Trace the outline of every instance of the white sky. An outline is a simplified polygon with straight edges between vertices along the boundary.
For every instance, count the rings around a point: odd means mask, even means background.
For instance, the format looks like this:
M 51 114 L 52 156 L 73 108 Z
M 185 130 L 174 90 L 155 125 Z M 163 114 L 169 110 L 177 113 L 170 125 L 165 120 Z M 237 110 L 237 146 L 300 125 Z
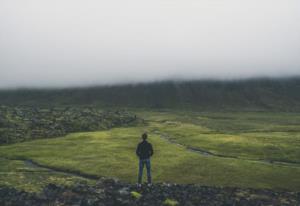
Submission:
M 260 77 L 280 77 L 300 75 L 300 0 L 294 0 L 146 0 L 14 0 L 0 0 L 0 88 L 15 87 L 41 87 L 80 86 L 151 81 L 167 79 L 198 79 L 205 78 L 222 79 Z

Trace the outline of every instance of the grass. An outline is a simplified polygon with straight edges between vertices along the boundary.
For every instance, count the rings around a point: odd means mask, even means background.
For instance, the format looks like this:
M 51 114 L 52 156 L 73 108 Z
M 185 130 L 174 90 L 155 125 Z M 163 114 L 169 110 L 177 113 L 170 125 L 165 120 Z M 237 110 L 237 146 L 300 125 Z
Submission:
M 300 115 L 283 113 L 276 114 L 270 113 L 212 113 L 208 114 L 204 113 L 196 113 L 180 115 L 174 118 L 174 113 L 170 116 L 166 113 L 161 113 L 158 121 L 153 121 L 150 116 L 149 127 L 154 131 L 158 131 L 168 135 L 172 140 L 185 145 L 206 150 L 218 154 L 228 156 L 234 156 L 247 159 L 263 159 L 273 161 L 279 161 L 300 163 Z M 146 118 L 150 114 L 141 114 Z M 155 114 L 156 118 L 159 114 Z
M 59 138 L 38 140 L 10 145 L 0 147 L 0 156 L 12 159 L 30 159 L 42 165 L 79 173 L 110 177 L 115 177 L 128 182 L 136 182 L 137 176 L 137 166 L 138 160 L 135 154 L 135 148 L 140 139 L 140 135 L 145 131 L 149 131 L 149 141 L 153 144 L 155 151 L 152 161 L 153 181 L 158 182 L 195 183 L 203 185 L 228 186 L 279 189 L 300 190 L 300 167 L 274 165 L 261 162 L 249 161 L 247 159 L 265 159 L 298 162 L 300 158 L 300 140 L 299 115 L 295 114 L 251 113 L 224 113 L 158 112 L 140 111 L 139 115 L 146 119 L 147 125 L 138 127 L 118 128 L 105 131 L 80 133 L 73 133 Z M 232 159 L 201 155 L 190 151 L 185 148 L 161 138 L 157 131 L 168 135 L 176 142 L 195 147 L 203 148 L 218 154 L 238 156 L 245 159 Z M 17 185 L 26 189 L 28 182 L 33 185 L 41 179 L 35 176 L 40 173 L 32 173 L 29 179 L 16 176 L 9 178 L 4 175 L 0 175 L 0 184 Z M 0 164 L 2 172 L 11 172 L 22 166 L 23 161 L 3 161 Z M 42 187 L 38 185 L 36 189 Z

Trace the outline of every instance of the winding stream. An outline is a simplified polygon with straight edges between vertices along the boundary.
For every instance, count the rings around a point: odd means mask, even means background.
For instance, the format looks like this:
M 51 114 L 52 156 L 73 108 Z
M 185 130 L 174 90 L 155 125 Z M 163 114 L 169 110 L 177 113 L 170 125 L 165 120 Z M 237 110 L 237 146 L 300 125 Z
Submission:
M 25 165 L 30 168 L 39 168 L 48 170 L 42 172 L 51 172 L 62 173 L 62 174 L 74 176 L 83 178 L 93 180 L 97 180 L 101 178 L 100 176 L 83 173 L 79 172 L 80 171 L 62 169 L 62 168 L 55 167 L 44 165 L 41 164 L 29 159 L 8 158 L 2 157 L 2 159 L 10 160 L 14 161 L 12 160 L 24 161 Z M 27 171 L 30 172 L 35 172 L 33 171 Z M 39 171 L 37 172 L 41 172 L 43 171 Z
M 201 155 L 209 157 L 210 156 L 222 158 L 231 159 L 235 159 L 247 161 L 251 162 L 262 163 L 266 164 L 282 166 L 291 167 L 295 167 L 300 168 L 300 164 L 299 163 L 283 161 L 275 161 L 264 159 L 251 159 L 241 158 L 237 156 L 233 156 L 218 154 L 213 153 L 209 151 L 205 150 L 201 148 L 191 147 L 191 146 L 179 143 L 174 140 L 168 135 L 160 132 L 161 131 L 155 130 L 154 133 L 160 136 L 160 138 L 161 138 L 167 141 L 172 144 L 182 147 L 189 151 L 200 154 Z

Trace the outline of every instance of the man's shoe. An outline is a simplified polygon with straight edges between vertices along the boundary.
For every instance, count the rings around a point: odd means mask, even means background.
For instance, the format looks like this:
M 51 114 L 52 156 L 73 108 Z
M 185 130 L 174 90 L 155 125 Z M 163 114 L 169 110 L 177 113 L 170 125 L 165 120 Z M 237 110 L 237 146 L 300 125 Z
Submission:
M 147 186 L 150 187 L 152 186 L 152 183 L 148 183 Z
M 139 183 L 137 183 L 137 187 L 140 188 L 143 186 Z

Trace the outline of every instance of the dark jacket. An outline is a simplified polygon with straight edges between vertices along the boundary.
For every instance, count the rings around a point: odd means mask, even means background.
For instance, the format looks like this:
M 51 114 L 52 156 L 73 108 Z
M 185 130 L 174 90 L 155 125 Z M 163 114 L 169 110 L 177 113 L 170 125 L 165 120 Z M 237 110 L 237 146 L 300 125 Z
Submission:
M 138 155 L 140 159 L 146 159 L 150 158 L 153 154 L 153 149 L 151 144 L 145 140 L 144 140 L 138 144 L 136 151 L 137 157 Z

